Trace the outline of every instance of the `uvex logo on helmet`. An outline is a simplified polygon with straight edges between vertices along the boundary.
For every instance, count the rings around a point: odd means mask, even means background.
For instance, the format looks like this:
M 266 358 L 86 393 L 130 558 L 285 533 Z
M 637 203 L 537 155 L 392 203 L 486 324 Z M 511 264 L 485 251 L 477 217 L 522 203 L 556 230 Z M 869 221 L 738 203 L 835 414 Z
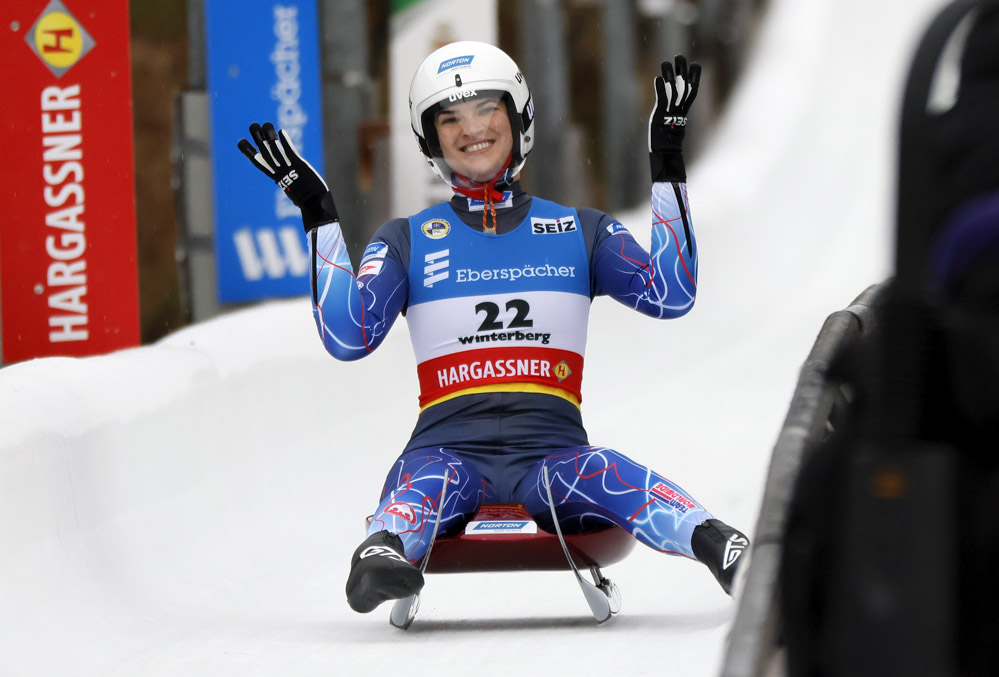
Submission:
M 475 55 L 468 55 L 466 56 L 462 56 L 450 58 L 442 62 L 439 66 L 437 73 L 439 74 L 456 67 L 470 65 Z
M 453 93 L 448 96 L 448 101 L 450 102 L 461 101 L 465 99 L 478 97 L 478 95 L 475 89 L 466 89 Z

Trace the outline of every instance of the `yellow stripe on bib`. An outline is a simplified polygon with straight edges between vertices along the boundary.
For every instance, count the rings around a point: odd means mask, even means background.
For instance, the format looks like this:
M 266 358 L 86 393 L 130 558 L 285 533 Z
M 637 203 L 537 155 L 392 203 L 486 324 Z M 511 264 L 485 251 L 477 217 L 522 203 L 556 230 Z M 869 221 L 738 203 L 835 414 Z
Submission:
M 501 383 L 464 389 L 437 399 L 428 403 L 421 408 L 421 412 L 439 403 L 464 395 L 494 392 L 513 392 L 538 393 L 556 396 L 569 402 L 578 408 L 580 404 L 576 397 L 563 389 L 531 383 Z

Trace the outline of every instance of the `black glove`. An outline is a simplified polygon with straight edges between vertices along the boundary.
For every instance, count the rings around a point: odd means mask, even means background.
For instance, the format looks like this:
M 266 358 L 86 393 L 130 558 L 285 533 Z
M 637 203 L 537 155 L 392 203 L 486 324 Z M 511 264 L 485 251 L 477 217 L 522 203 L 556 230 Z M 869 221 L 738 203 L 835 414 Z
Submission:
M 339 220 L 332 194 L 324 180 L 308 162 L 301 157 L 284 130 L 277 132 L 271 123 L 267 122 L 262 126 L 256 123 L 250 124 L 249 131 L 257 147 L 244 138 L 238 142 L 239 149 L 254 165 L 275 182 L 301 211 L 306 233 L 318 226 Z
M 682 153 L 682 146 L 687 120 L 687 114 L 697 94 L 701 70 L 699 63 L 692 62 L 688 70 L 687 60 L 682 54 L 674 58 L 675 66 L 668 61 L 661 62 L 662 75 L 655 78 L 656 103 L 650 117 L 649 136 L 650 170 L 653 182 L 686 181 L 686 176 Z

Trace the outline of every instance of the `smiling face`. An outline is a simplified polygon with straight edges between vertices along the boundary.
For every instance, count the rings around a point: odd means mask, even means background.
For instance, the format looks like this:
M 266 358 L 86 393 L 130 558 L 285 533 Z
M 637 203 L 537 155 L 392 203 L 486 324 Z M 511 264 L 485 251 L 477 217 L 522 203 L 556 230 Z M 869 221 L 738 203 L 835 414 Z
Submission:
M 493 178 L 502 168 L 512 151 L 513 141 L 512 131 L 506 108 L 498 96 L 490 96 L 446 105 L 435 115 L 434 122 L 444 160 L 456 172 L 474 181 L 483 182 Z

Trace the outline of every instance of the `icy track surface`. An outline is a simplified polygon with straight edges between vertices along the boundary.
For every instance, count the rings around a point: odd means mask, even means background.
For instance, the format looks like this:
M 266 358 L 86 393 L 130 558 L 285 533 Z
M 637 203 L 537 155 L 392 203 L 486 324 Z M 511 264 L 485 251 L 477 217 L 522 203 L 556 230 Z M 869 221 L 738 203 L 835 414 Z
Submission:
M 717 674 L 734 607 L 702 565 L 642 550 L 605 571 L 623 590 L 623 613 L 604 627 L 595 626 L 571 575 L 558 573 L 430 576 L 419 615 L 408 633 L 389 627 L 387 606 L 365 616 L 351 613 L 342 595 L 349 557 L 363 533 L 362 518 L 373 509 L 384 473 L 407 438 L 417 413 L 415 369 L 402 323 L 376 355 L 357 363 L 338 363 L 323 352 L 304 298 L 261 306 L 179 332 L 156 345 L 91 359 L 44 359 L 0 370 L 0 675 L 7 677 L 73 676 L 446 675 L 462 670 L 479 675 Z M 753 530 L 770 455 L 802 363 L 825 317 L 889 274 L 898 100 L 916 38 L 940 3 L 936 0 L 772 0 L 741 86 L 689 182 L 701 260 L 699 300 L 691 315 L 675 322 L 654 322 L 602 298 L 593 307 L 583 406 L 591 441 L 616 447 L 683 485 L 725 521 Z M 649 217 L 645 207 L 619 215 L 640 240 L 647 239 Z M 372 396 L 372 385 L 392 383 L 386 395 Z

